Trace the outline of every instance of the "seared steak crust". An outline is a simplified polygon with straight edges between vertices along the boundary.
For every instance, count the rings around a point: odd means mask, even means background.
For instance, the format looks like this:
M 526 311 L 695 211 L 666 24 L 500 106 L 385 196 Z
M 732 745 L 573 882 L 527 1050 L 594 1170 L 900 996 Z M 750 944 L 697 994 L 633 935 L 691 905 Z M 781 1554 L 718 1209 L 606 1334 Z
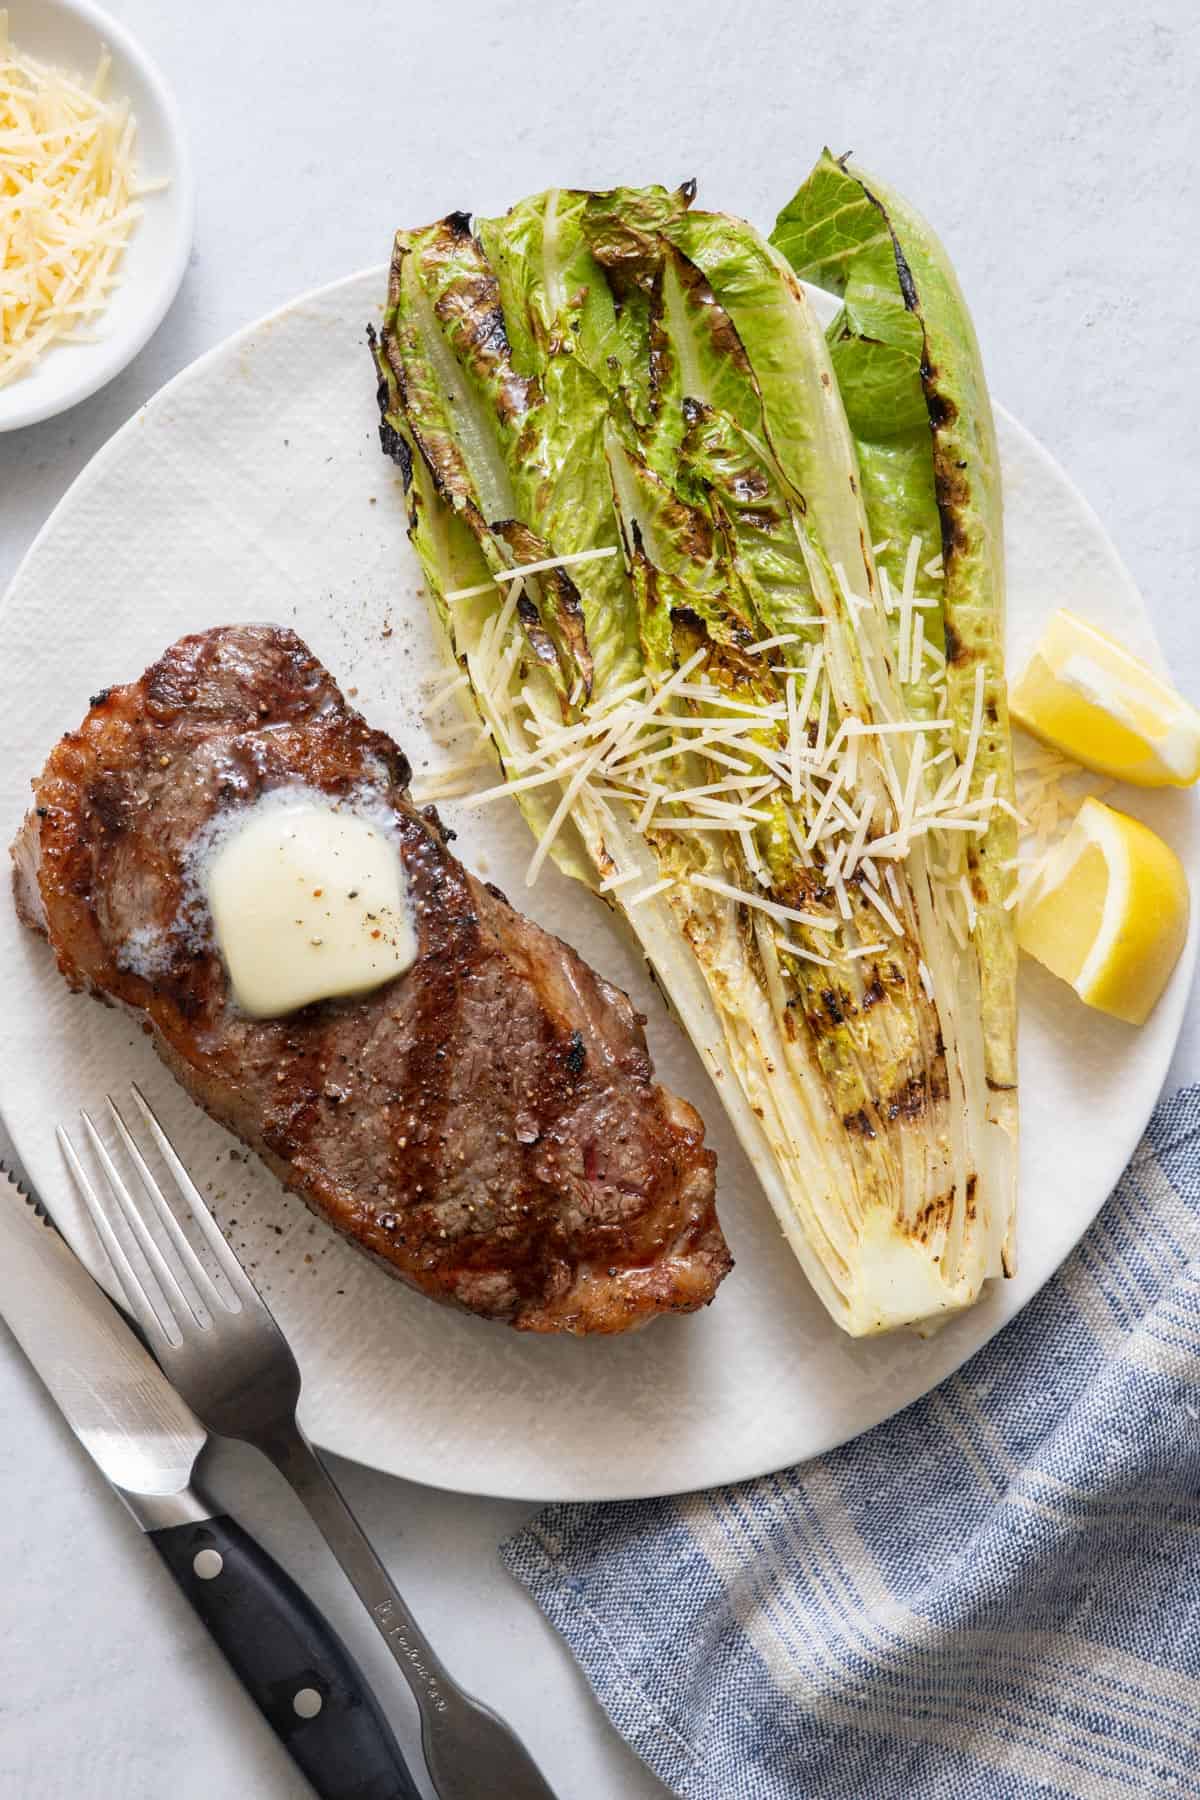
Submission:
M 293 1192 L 391 1272 L 429 1296 L 532 1331 L 617 1332 L 661 1311 L 689 1311 L 709 1301 L 731 1262 L 714 1210 L 714 1161 L 695 1110 L 656 1084 L 642 1029 L 627 997 L 458 864 L 434 816 L 418 813 L 408 796 L 409 767 L 398 747 L 349 708 L 325 668 L 290 630 L 262 626 L 224 628 L 181 639 L 137 682 L 96 695 L 82 727 L 60 741 L 35 787 L 35 804 L 13 849 L 18 911 L 49 939 L 67 983 L 143 1013 L 159 1053 L 196 1100 L 256 1151 Z M 363 998 L 317 1003 L 279 1020 L 252 1020 L 235 1008 L 190 864 L 190 847 L 217 815 L 289 783 L 340 797 L 364 795 L 393 814 L 419 926 L 419 959 L 406 974 Z

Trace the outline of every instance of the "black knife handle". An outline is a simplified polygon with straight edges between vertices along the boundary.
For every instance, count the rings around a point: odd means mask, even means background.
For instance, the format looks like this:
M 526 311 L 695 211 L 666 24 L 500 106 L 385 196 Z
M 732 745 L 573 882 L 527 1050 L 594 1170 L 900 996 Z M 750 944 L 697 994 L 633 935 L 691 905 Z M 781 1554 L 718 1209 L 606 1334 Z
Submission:
M 252 1698 L 322 1800 L 421 1800 L 400 1750 L 365 1679 L 336 1633 L 287 1573 L 227 1514 L 199 1522 L 158 1529 L 147 1534 Z

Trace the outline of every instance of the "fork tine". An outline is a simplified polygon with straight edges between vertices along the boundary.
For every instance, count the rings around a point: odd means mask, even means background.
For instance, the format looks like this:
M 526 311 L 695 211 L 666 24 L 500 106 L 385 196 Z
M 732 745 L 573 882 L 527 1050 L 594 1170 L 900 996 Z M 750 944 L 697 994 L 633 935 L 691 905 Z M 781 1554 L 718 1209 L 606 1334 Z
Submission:
M 214 1220 L 206 1202 L 178 1155 L 148 1101 L 136 1083 L 131 1083 L 132 1095 L 181 1194 L 191 1208 L 195 1221 L 220 1268 L 241 1301 L 251 1308 L 263 1306 L 261 1298 Z
M 189 1301 L 190 1311 L 201 1325 L 211 1324 L 211 1311 L 217 1305 L 224 1305 L 226 1310 L 231 1310 L 197 1256 L 111 1096 L 107 1096 L 106 1101 L 112 1120 L 137 1171 L 140 1181 L 173 1245 L 201 1303 L 203 1315 L 197 1313 L 196 1306 Z
M 100 1135 L 88 1113 L 84 1110 L 80 1117 L 107 1184 L 157 1283 L 171 1324 L 182 1342 L 181 1307 L 183 1319 L 190 1315 L 199 1324 L 208 1324 L 208 1320 L 200 1320 L 185 1293 L 175 1270 L 150 1232 L 135 1199 L 116 1168 Z
M 97 1195 L 65 1129 L 59 1125 L 56 1135 L 69 1170 L 116 1276 L 127 1307 L 151 1341 L 161 1338 L 174 1348 L 183 1341 L 172 1317 L 170 1330 L 160 1319 L 110 1222 L 104 1202 Z

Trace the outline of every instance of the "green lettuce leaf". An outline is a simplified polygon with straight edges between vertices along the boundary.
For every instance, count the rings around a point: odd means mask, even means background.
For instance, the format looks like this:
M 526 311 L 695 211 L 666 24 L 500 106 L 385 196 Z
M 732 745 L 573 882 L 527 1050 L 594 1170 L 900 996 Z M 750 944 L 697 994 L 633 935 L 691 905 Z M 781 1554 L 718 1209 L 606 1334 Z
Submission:
M 987 782 L 1011 806 L 1014 795 L 1004 662 L 1004 557 L 1000 469 L 993 417 L 974 327 L 946 251 L 923 217 L 885 185 L 827 150 L 779 218 L 771 238 L 801 276 L 841 296 L 844 308 L 829 330 L 836 375 L 856 439 L 872 533 L 889 543 L 893 584 L 912 536 L 941 553 L 941 632 L 956 750 L 963 754 L 978 710 L 982 730 L 969 799 L 976 799 Z M 979 912 L 976 940 L 992 1117 L 1015 1144 L 1017 932 L 1010 907 L 1017 828 L 1011 812 L 996 810 L 986 833 L 965 845 L 967 874 Z
M 994 1188 L 974 1122 L 982 1117 L 979 1015 L 968 1004 L 922 836 L 883 870 L 842 880 L 825 834 L 836 801 L 860 838 L 925 794 L 878 585 L 857 435 L 843 403 L 836 358 L 788 261 L 742 221 L 692 210 L 692 189 L 644 188 L 593 194 L 553 189 L 473 227 L 459 215 L 397 236 L 379 362 L 385 440 L 406 460 L 411 530 L 443 626 L 538 842 L 528 879 L 547 854 L 618 905 L 709 1067 L 794 1249 L 832 1315 L 852 1333 L 873 1331 L 967 1305 L 996 1267 L 1007 1198 Z M 860 386 L 863 404 L 911 434 L 913 325 L 904 308 L 860 286 L 861 317 L 882 333 Z M 536 561 L 588 557 L 525 577 L 523 591 L 503 585 L 506 572 Z M 881 944 L 881 922 L 893 904 L 904 925 Z M 826 753 L 846 763 L 831 788 Z M 877 731 L 875 749 L 840 750 Z

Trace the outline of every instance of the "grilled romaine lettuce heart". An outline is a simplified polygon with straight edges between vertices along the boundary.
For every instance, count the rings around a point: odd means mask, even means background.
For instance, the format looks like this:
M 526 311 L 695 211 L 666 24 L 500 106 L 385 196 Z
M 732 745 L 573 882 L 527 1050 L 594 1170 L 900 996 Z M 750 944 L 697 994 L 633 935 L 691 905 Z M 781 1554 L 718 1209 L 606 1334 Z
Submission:
M 873 542 L 885 542 L 878 565 L 900 591 L 900 564 L 917 541 L 938 549 L 926 570 L 941 608 L 937 643 L 945 652 L 946 692 L 956 758 L 970 766 L 965 803 L 980 806 L 989 786 L 998 803 L 986 808 L 986 830 L 946 845 L 950 874 L 969 886 L 974 904 L 968 916 L 980 987 L 989 1116 L 1011 1142 L 1015 1182 L 1017 1119 L 1017 946 L 1013 907 L 1017 830 L 1004 656 L 1004 551 L 999 457 L 992 411 L 973 323 L 946 252 L 925 219 L 888 187 L 827 150 L 777 221 L 773 239 L 801 276 L 840 295 L 844 306 L 828 330 L 832 359 L 854 433 Z M 908 704 L 919 709 L 924 699 L 914 671 Z M 1004 1254 L 1011 1273 L 1014 1257 L 1011 1227 Z
M 796 1255 L 835 1321 L 855 1335 L 936 1319 L 971 1302 L 1004 1265 L 1014 1198 L 1014 1139 L 991 1105 L 983 962 L 993 930 L 1011 935 L 1011 917 L 959 878 L 963 844 L 984 841 L 1012 783 L 981 729 L 962 730 L 962 695 L 946 673 L 938 540 L 905 547 L 890 589 L 878 576 L 859 452 L 824 333 L 786 257 L 739 219 L 694 210 L 692 187 L 537 194 L 497 220 L 448 219 L 396 237 L 378 364 L 384 442 L 405 470 L 411 531 L 439 618 L 535 840 L 530 882 L 548 857 L 619 907 L 710 1072 Z M 977 694 L 987 707 L 999 639 Z M 935 513 L 909 508 L 933 535 Z

